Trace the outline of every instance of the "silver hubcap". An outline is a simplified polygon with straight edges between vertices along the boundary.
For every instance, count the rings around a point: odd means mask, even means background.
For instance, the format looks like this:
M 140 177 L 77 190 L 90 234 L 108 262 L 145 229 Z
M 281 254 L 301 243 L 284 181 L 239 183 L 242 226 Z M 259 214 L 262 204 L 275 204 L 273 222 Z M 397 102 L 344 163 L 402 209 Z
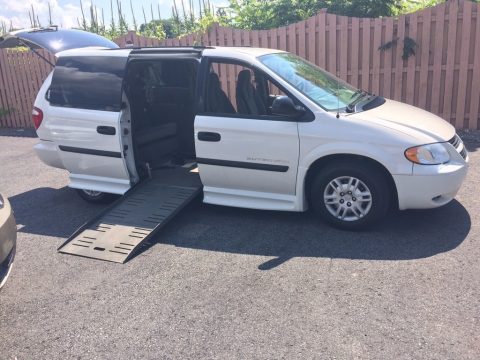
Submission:
M 354 177 L 347 176 L 343 176 L 334 179 L 328 184 L 324 192 L 324 202 L 327 209 L 334 217 L 344 221 L 356 221 L 366 216 L 370 211 L 372 204 L 372 196 L 369 188 L 360 180 Z
M 97 197 L 101 195 L 103 193 L 99 191 L 88 190 L 84 189 L 82 191 L 86 194 L 91 197 Z

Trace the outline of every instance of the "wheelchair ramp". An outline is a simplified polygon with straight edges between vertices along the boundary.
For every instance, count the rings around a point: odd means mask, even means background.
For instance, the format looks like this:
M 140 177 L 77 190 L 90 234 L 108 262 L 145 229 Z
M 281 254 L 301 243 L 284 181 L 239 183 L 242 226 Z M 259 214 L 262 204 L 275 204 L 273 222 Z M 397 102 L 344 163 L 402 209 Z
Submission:
M 58 249 L 58 252 L 119 263 L 124 263 L 133 256 L 141 244 L 152 237 L 157 231 L 168 223 L 176 214 L 196 197 L 201 192 L 201 183 L 195 170 L 189 171 L 180 178 L 173 176 L 179 174 L 178 169 L 172 169 L 170 173 L 164 170 L 154 174 L 153 179 L 147 180 L 129 191 L 124 196 L 103 212 L 80 228 Z

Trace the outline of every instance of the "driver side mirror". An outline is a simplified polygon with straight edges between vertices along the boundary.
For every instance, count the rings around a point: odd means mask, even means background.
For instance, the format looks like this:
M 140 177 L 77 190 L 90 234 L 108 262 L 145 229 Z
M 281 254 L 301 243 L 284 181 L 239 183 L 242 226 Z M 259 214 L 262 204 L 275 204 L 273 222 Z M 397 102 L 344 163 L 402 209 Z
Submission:
M 297 118 L 305 114 L 307 110 L 301 106 L 295 105 L 292 99 L 287 96 L 282 95 L 275 98 L 272 104 L 272 114 L 277 115 Z

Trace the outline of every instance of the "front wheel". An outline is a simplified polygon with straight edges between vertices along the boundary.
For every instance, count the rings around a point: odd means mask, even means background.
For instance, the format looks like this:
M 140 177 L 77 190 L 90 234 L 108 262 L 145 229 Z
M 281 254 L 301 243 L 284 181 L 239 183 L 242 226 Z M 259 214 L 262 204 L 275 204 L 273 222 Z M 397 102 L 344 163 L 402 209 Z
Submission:
M 115 195 L 98 191 L 89 190 L 85 189 L 77 189 L 77 192 L 81 198 L 90 203 L 97 203 L 95 204 L 103 203 L 107 203 L 112 201 L 115 199 Z
M 320 170 L 313 181 L 310 193 L 311 206 L 319 216 L 332 225 L 338 228 L 348 230 L 355 230 L 368 227 L 378 222 L 388 212 L 390 196 L 386 176 L 374 166 L 366 165 L 362 166 L 354 163 L 347 162 L 340 164 L 331 165 Z

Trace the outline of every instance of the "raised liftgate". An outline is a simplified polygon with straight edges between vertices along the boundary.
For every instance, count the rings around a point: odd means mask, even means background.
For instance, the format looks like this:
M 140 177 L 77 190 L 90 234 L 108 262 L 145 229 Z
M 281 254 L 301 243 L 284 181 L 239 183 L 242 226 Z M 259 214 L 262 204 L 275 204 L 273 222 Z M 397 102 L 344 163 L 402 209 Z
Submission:
M 144 181 L 129 191 L 120 199 L 80 228 L 58 249 L 58 252 L 120 263 L 124 263 L 135 254 L 141 244 L 151 237 L 199 194 L 202 186 L 198 174 L 194 170 L 181 168 L 163 170 L 154 172 L 152 178 Z

